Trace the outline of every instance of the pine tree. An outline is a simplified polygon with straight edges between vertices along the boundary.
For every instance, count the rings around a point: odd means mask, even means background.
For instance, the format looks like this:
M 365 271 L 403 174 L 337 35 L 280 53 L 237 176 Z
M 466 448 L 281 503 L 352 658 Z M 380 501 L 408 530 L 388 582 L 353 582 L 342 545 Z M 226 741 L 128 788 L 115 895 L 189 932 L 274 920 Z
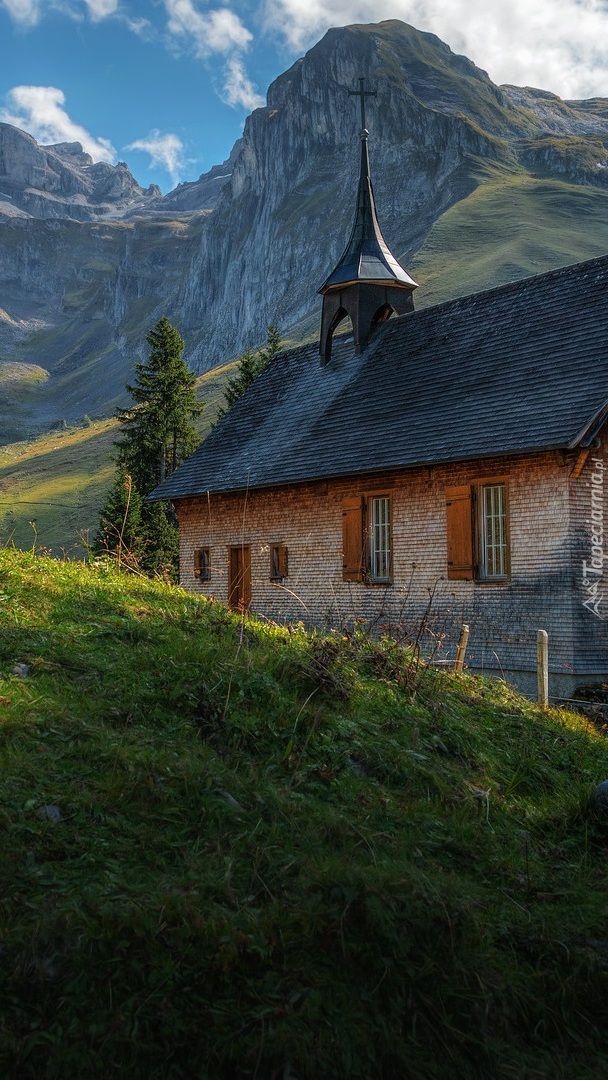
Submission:
M 126 386 L 136 404 L 130 408 L 119 410 L 118 417 L 126 429 L 118 444 L 120 459 L 132 477 L 139 491 L 147 494 L 160 483 L 187 457 L 194 451 L 200 440 L 191 421 L 202 412 L 202 406 L 196 401 L 195 376 L 187 367 L 182 357 L 184 342 L 167 318 L 163 316 L 147 337 L 151 349 L 147 363 L 136 363 L 136 384 Z
M 188 369 L 182 357 L 184 342 L 167 318 L 163 316 L 147 337 L 150 350 L 148 362 L 136 364 L 136 382 L 126 387 L 136 404 L 117 413 L 124 430 L 117 444 L 117 476 L 101 514 L 100 528 L 94 543 L 94 550 L 121 553 L 123 562 L 126 545 L 143 570 L 175 577 L 177 569 L 178 537 L 175 516 L 169 503 L 145 503 L 145 497 L 186 458 L 195 450 L 200 440 L 192 421 L 203 409 L 196 399 L 195 377 Z M 127 511 L 125 477 L 130 478 Z
M 281 339 L 280 332 L 277 326 L 270 323 L 267 328 L 267 338 L 265 346 L 257 351 L 248 350 L 240 359 L 235 376 L 228 381 L 224 393 L 225 406 L 221 407 L 218 413 L 218 420 L 224 416 L 281 349 Z

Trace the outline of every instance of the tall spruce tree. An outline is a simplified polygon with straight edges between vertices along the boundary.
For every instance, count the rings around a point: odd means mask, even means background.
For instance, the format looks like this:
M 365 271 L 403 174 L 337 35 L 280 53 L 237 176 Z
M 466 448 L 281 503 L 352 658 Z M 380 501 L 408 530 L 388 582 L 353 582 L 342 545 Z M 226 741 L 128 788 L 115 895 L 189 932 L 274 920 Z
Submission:
M 267 328 L 267 338 L 264 347 L 257 351 L 249 350 L 243 354 L 238 363 L 236 373 L 227 383 L 224 393 L 225 406 L 220 407 L 218 414 L 219 420 L 228 412 L 249 386 L 264 369 L 281 349 L 281 336 L 278 327 L 270 323 Z
M 136 382 L 127 386 L 135 405 L 117 412 L 124 431 L 117 443 L 117 476 L 101 514 L 99 530 L 94 542 L 94 551 L 120 552 L 123 563 L 127 544 L 143 570 L 175 577 L 177 571 L 178 537 L 175 516 L 169 503 L 145 503 L 145 497 L 186 458 L 195 450 L 200 440 L 192 421 L 201 413 L 203 406 L 196 400 L 195 377 L 188 369 L 182 356 L 184 341 L 167 318 L 162 317 L 147 337 L 150 350 L 148 362 L 136 364 Z

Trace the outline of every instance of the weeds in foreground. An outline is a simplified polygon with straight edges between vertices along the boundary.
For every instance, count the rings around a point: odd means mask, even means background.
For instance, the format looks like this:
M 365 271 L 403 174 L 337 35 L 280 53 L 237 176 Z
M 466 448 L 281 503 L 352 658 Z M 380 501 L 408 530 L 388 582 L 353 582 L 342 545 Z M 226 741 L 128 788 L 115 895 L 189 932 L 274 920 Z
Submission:
M 607 742 L 590 721 L 565 712 L 540 712 L 505 685 L 419 668 L 410 683 L 411 655 L 389 642 L 336 634 L 325 638 L 239 618 L 220 606 L 144 580 L 8 551 L 0 553 L 0 821 L 4 827 L 0 913 L 0 1060 L 5 1076 L 37 1078 L 131 1074 L 135 1077 L 294 1078 L 592 1077 L 604 1074 L 608 1061 L 604 1003 L 608 986 L 605 903 L 608 839 L 587 815 L 587 796 L 608 773 Z

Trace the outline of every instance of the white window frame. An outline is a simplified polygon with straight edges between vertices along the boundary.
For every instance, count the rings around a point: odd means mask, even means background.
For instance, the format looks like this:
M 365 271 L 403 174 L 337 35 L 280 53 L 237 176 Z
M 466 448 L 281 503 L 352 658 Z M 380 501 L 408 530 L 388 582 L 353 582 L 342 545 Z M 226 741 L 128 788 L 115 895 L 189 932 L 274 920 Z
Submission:
M 503 481 L 489 483 L 481 483 L 478 487 L 478 501 L 477 512 L 478 522 L 479 576 L 482 581 L 503 581 L 509 576 L 509 561 L 507 484 Z
M 390 583 L 392 579 L 392 515 L 391 496 L 387 494 L 367 495 L 368 545 L 368 574 L 370 582 L 379 583 Z

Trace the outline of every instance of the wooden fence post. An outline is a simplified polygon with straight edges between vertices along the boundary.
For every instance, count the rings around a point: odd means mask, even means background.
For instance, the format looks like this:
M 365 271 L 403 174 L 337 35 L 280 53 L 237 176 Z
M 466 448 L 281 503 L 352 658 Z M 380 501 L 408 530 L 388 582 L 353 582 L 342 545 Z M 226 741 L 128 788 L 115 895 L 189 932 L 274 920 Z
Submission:
M 469 635 L 469 624 L 463 624 L 461 628 L 456 657 L 453 670 L 458 673 L 462 673 L 464 664 Z
M 548 633 L 544 630 L 537 630 L 537 696 L 538 704 L 543 708 L 548 708 Z

